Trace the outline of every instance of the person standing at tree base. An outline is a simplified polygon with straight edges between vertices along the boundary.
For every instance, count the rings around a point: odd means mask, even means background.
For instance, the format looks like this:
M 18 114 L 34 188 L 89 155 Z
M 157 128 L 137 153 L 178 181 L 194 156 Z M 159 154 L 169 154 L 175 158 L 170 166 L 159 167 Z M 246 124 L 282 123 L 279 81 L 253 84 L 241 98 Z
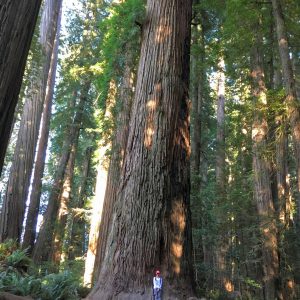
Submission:
M 154 300 L 162 300 L 162 278 L 160 276 L 160 271 L 158 270 L 156 271 L 156 275 L 157 276 L 153 277 L 153 292 Z

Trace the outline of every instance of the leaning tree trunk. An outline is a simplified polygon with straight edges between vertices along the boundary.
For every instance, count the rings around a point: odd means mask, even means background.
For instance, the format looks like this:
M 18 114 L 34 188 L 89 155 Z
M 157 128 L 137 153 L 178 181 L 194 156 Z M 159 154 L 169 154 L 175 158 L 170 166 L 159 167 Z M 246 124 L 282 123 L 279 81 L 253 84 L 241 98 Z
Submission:
M 0 88 L 0 176 L 2 169 L 6 150 L 14 117 L 14 113 L 19 94 L 28 53 L 36 21 L 38 16 L 41 0 L 6 0 L 0 6 L 0 81 L 1 79 Z
M 33 166 L 35 150 L 34 146 L 38 137 L 39 117 L 41 113 L 42 106 L 41 85 L 33 83 L 28 92 L 31 96 L 26 101 L 23 111 L 17 141 L 13 158 L 13 162 L 10 171 L 6 192 L 2 206 L 0 222 L 0 242 L 3 242 L 7 239 L 12 239 L 20 242 L 26 205 L 26 200 L 29 188 L 31 172 Z M 37 75 L 39 78 L 40 74 Z
M 123 166 L 121 182 L 112 219 L 113 225 L 107 241 L 105 257 L 101 268 L 98 282 L 87 299 L 144 299 L 151 296 L 151 283 L 155 268 L 161 269 L 164 279 L 164 294 L 166 298 L 186 299 L 193 294 L 192 284 L 193 280 L 191 249 L 192 251 L 189 199 L 189 158 L 190 154 L 189 135 L 189 111 L 188 88 L 191 8 L 192 1 L 172 0 L 164 0 L 160 1 L 148 0 L 147 19 L 143 26 L 143 37 L 136 92 L 132 113 L 136 117 L 131 119 L 125 160 Z
M 19 240 L 21 239 L 22 228 L 31 176 L 34 163 L 35 151 L 39 133 L 39 130 L 47 84 L 47 80 L 50 67 L 51 56 L 52 54 L 61 4 L 61 0 L 59 0 L 57 6 L 51 7 L 48 12 L 48 5 L 46 5 L 41 24 L 49 29 L 45 36 L 41 32 L 41 40 L 43 37 L 46 41 L 41 41 L 44 55 L 42 57 L 44 60 L 41 65 L 37 62 L 37 74 L 33 74 L 31 85 L 27 92 L 27 98 L 24 107 L 12 165 L 9 178 L 6 195 L 4 199 L 1 213 L 0 232 L 0 242 L 8 238 Z M 45 16 L 45 15 L 50 19 L 50 23 Z
M 23 248 L 29 248 L 30 253 L 33 248 L 36 235 L 36 229 L 38 217 L 42 184 L 42 180 L 44 171 L 45 161 L 49 135 L 51 112 L 52 104 L 55 82 L 57 65 L 58 53 L 59 40 L 60 24 L 60 15 L 58 22 L 57 32 L 56 39 L 54 45 L 51 62 L 47 84 L 47 91 L 45 97 L 42 120 L 40 131 L 40 136 L 38 144 L 32 183 L 31 190 L 29 206 L 26 221 L 24 236 L 22 244 Z
M 253 50 L 252 74 L 253 84 L 254 112 L 254 118 L 252 126 L 253 158 L 254 186 L 254 191 L 260 223 L 260 227 L 262 238 L 262 253 L 264 276 L 263 280 L 264 286 L 265 300 L 273 300 L 280 296 L 277 284 L 279 279 L 279 263 L 277 239 L 277 234 L 276 219 L 271 187 L 270 174 L 270 162 L 267 160 L 265 150 L 266 152 L 268 128 L 266 112 L 266 90 L 264 80 L 264 75 L 262 67 L 261 40 L 257 37 L 257 44 Z
M 84 106 L 87 99 L 87 94 L 90 86 L 90 82 L 85 82 L 83 89 L 81 97 L 80 95 L 80 100 L 76 109 L 76 113 L 72 124 L 68 134 L 67 135 L 63 147 L 62 152 L 55 175 L 54 180 L 48 202 L 48 204 L 40 230 L 34 248 L 33 255 L 33 259 L 36 263 L 40 263 L 42 261 L 46 261 L 51 259 L 51 249 L 53 238 L 53 232 L 58 211 L 60 205 L 59 201 L 62 189 L 62 185 L 64 177 L 67 164 L 69 159 L 71 147 L 73 141 L 79 133 L 81 126 L 82 119 L 84 111 Z

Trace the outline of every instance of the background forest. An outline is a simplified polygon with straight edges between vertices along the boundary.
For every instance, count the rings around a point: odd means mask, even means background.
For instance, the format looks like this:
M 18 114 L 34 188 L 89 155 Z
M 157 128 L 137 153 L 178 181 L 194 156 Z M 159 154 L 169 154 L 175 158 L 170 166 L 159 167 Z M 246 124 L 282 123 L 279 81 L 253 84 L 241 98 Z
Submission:
M 0 154 L 0 201 L 2 206 L 0 220 L 0 291 L 24 296 L 30 295 L 35 299 L 79 299 L 87 296 L 99 277 L 101 266 L 106 260 L 106 242 L 109 243 L 118 186 L 122 180 L 126 148 L 132 119 L 138 119 L 133 110 L 144 26 L 147 21 L 145 0 L 44 0 L 36 11 L 37 20 L 28 54 L 22 83 L 15 110 L 11 115 L 12 129 L 4 129 L 7 120 L 0 116 L 1 149 Z M 253 1 L 249 0 L 194 0 L 192 9 L 189 89 L 191 158 L 190 163 L 190 185 L 193 280 L 195 295 L 209 299 L 241 299 L 274 300 L 300 299 L 300 19 L 300 0 Z M 0 19 L 5 15 L 0 4 Z M 4 145 L 9 140 L 7 149 Z

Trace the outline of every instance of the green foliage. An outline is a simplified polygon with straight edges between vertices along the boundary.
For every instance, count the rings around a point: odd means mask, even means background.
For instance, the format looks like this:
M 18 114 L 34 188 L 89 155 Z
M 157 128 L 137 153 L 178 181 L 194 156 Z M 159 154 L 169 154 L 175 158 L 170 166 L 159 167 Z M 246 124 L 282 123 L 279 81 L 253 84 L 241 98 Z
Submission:
M 100 59 L 94 67 L 98 72 L 97 88 L 100 93 L 100 99 L 99 97 L 100 106 L 105 107 L 105 103 L 108 93 L 110 80 L 114 79 L 117 82 L 119 82 L 125 62 L 125 56 L 129 51 L 133 56 L 137 57 L 139 49 L 139 39 L 141 32 L 141 30 L 137 23 L 143 24 L 144 14 L 144 5 L 142 0 L 127 0 L 117 5 L 113 5 L 108 9 L 109 13 L 109 17 L 104 19 L 100 24 L 100 29 L 104 36 L 101 47 L 100 55 Z
M 42 299 L 47 300 L 75 300 L 80 298 L 77 291 L 78 287 L 78 283 L 77 281 L 70 272 L 67 271 L 62 273 L 56 274 L 50 274 L 46 276 L 42 279 L 42 288 L 41 295 Z
M 41 292 L 41 280 L 36 278 L 32 276 L 28 276 L 24 277 L 17 273 L 11 272 L 1 272 L 0 275 L 0 291 L 3 291 L 22 296 L 31 295 L 37 297 Z
M 82 273 L 82 263 L 76 267 L 77 266 L 72 266 L 73 270 L 70 270 L 70 266 L 66 267 L 66 271 L 61 272 L 61 273 L 41 275 L 32 264 L 30 259 L 27 255 L 26 250 L 17 249 L 15 241 L 8 241 L 5 243 L 0 244 L 0 291 L 8 292 L 17 295 L 25 296 L 30 295 L 35 299 L 48 300 L 75 300 L 86 296 L 89 291 L 80 284 L 80 273 Z
M 26 249 L 24 250 L 17 249 L 17 250 L 13 252 L 4 260 L 4 264 L 9 268 L 13 268 L 19 270 L 27 270 L 27 269 L 30 265 L 31 261 L 27 255 L 26 251 L 28 251 Z

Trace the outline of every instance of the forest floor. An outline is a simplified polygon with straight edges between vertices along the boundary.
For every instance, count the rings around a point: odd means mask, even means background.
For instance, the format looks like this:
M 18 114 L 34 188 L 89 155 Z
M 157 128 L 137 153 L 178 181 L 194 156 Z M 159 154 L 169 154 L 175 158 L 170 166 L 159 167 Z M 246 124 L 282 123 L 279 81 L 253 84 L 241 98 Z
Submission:
M 24 297 L 22 296 L 18 296 L 8 293 L 4 292 L 1 292 L 0 295 L 0 300 L 34 300 L 34 299 L 28 296 Z

